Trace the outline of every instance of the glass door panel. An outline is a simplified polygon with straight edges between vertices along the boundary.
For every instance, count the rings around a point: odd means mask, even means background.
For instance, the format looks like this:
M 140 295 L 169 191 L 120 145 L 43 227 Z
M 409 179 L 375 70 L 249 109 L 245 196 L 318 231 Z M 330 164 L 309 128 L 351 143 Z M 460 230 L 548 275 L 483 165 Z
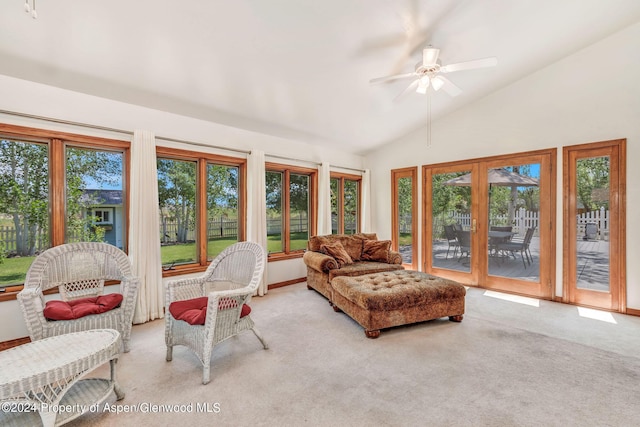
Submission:
M 472 209 L 471 190 L 471 170 L 464 170 L 458 172 L 438 173 L 431 175 L 431 193 L 432 197 L 430 222 L 431 226 L 431 265 L 435 268 L 439 268 L 470 273 L 471 269 L 471 232 L 473 220 L 471 213 Z
M 587 289 L 610 292 L 610 278 L 609 247 L 607 219 L 609 211 L 610 191 L 610 160 L 609 156 L 578 159 L 576 163 L 576 191 L 578 199 L 576 213 L 576 234 L 577 238 L 576 251 L 576 286 L 580 289 Z
M 535 282 L 540 281 L 540 163 L 529 163 L 527 164 L 516 164 L 495 168 L 491 168 L 487 171 L 488 205 L 489 222 L 486 228 L 488 247 L 487 267 L 489 275 L 520 279 Z
M 622 312 L 626 310 L 626 290 L 625 273 L 626 267 L 624 190 L 625 186 L 626 140 L 614 140 L 564 148 L 564 160 L 566 165 L 564 177 L 565 204 L 564 209 L 564 269 L 563 298 L 566 302 Z

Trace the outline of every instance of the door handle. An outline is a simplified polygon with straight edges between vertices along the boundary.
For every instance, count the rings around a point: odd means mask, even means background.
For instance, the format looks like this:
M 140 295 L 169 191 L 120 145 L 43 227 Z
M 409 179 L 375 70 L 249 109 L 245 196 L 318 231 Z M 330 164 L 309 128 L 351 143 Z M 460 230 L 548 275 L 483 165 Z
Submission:
M 477 229 L 477 224 L 476 219 L 472 219 L 471 232 L 476 233 Z

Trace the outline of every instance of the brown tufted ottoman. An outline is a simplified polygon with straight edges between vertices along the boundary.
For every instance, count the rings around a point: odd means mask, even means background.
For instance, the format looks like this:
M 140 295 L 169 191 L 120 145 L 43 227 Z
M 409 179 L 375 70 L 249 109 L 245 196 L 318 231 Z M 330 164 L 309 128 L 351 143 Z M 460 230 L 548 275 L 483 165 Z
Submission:
M 332 300 L 335 310 L 344 312 L 365 328 L 365 335 L 370 338 L 378 338 L 381 329 L 424 321 L 448 316 L 450 321 L 461 322 L 464 314 L 466 289 L 459 283 L 420 272 L 407 270 L 398 270 L 351 277 L 341 276 L 333 278 L 331 282 L 333 290 Z

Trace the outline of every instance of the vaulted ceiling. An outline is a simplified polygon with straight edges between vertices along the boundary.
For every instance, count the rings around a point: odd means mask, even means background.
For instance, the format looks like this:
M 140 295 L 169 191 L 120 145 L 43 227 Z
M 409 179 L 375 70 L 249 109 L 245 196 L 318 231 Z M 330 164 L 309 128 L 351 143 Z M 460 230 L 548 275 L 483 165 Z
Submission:
M 497 56 L 498 66 L 449 74 L 448 78 L 463 90 L 455 99 L 440 91 L 431 96 L 433 120 L 528 75 L 627 26 L 640 21 L 640 2 L 636 0 L 299 0 L 170 1 L 166 0 L 46 0 L 37 2 L 38 20 L 25 13 L 21 0 L 0 1 L 0 74 L 287 138 L 362 154 L 425 125 L 427 105 L 425 96 L 412 93 L 399 102 L 393 100 L 412 80 L 402 80 L 370 86 L 369 79 L 400 72 L 411 72 L 421 57 L 421 49 L 430 45 L 440 49 L 440 59 L 444 64 Z M 594 57 L 593 66 L 606 68 L 616 64 L 601 64 Z

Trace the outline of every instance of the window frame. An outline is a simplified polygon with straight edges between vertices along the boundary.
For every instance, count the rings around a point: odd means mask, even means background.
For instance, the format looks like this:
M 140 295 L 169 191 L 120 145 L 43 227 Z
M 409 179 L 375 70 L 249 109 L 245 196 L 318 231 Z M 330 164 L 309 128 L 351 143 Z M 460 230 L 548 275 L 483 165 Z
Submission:
M 163 270 L 162 277 L 168 277 L 205 271 L 211 262 L 207 256 L 207 189 L 205 184 L 207 180 L 207 168 L 209 164 L 238 167 L 238 241 L 246 240 L 246 169 L 247 159 L 202 152 L 168 147 L 156 146 L 156 160 L 160 158 L 174 160 L 196 162 L 196 255 L 197 261 L 193 263 L 175 265 L 169 270 Z
M 418 256 L 418 249 L 420 236 L 418 230 L 418 166 L 410 167 L 391 170 L 391 207 L 392 219 L 391 223 L 392 233 L 392 250 L 399 252 L 400 244 L 399 240 L 400 236 L 399 199 L 399 185 L 400 179 L 407 178 L 411 179 L 412 185 L 411 193 L 412 233 L 412 249 L 411 247 L 412 261 L 409 265 L 403 261 L 402 265 L 415 271 L 420 263 Z
M 284 237 L 284 252 L 268 253 L 268 262 L 299 258 L 303 256 L 306 249 L 290 250 L 290 199 L 288 190 L 290 186 L 290 173 L 309 176 L 309 212 L 308 216 L 309 220 L 308 229 L 309 237 L 315 235 L 317 230 L 317 201 L 318 173 L 317 169 L 282 164 L 270 162 L 265 162 L 265 173 L 270 172 L 282 173 L 283 178 L 282 185 L 282 217 L 283 227 L 282 234 Z
M 357 182 L 357 198 L 358 196 L 356 211 L 357 209 L 356 217 L 357 215 L 356 228 L 355 233 L 361 233 L 361 227 L 362 197 L 362 176 L 360 175 L 350 174 L 338 172 L 330 172 L 330 180 L 337 179 L 338 181 L 338 193 L 337 197 L 338 203 L 338 211 L 337 215 L 338 217 L 337 234 L 344 234 L 345 217 L 344 213 L 344 197 L 345 181 L 353 181 Z
M 0 136 L 9 139 L 17 139 L 25 142 L 46 144 L 48 148 L 48 156 L 49 169 L 48 173 L 49 185 L 49 199 L 48 203 L 49 219 L 49 247 L 54 247 L 65 243 L 66 235 L 66 147 L 72 147 L 82 149 L 93 149 L 103 151 L 121 152 L 123 156 L 123 213 L 128 219 L 130 190 L 129 185 L 130 161 L 130 141 L 112 139 L 30 127 L 0 123 Z M 16 298 L 17 293 L 23 289 L 23 283 L 0 288 L 0 301 L 12 300 Z M 129 225 L 127 220 L 123 232 L 123 251 L 127 252 Z M 56 288 L 49 290 L 46 294 L 58 292 Z

